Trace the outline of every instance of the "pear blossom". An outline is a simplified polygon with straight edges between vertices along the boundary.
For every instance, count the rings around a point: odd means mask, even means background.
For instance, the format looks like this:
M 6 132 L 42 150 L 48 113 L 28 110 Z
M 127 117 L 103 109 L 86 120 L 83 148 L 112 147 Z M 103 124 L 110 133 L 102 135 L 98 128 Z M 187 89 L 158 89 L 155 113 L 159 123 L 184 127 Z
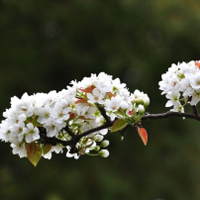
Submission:
M 28 143 L 30 143 L 34 141 L 39 139 L 40 137 L 39 133 L 39 129 L 37 127 L 33 127 L 35 126 L 31 123 L 28 123 L 26 127 L 25 127 L 23 132 L 21 132 L 21 134 L 19 136 L 20 139 L 18 140 L 22 141 L 23 134 L 25 137 L 25 141 Z
M 190 83 L 191 87 L 195 90 L 199 90 L 200 88 L 200 73 L 196 73 L 196 75 L 195 73 L 191 79 L 190 78 Z
M 70 107 L 63 108 L 60 104 L 57 103 L 54 108 L 53 108 L 51 112 L 51 116 L 54 118 L 57 123 L 63 123 L 63 122 L 68 120 L 69 118 L 69 111 L 71 110 Z
M 104 99 L 105 93 L 101 93 L 97 88 L 94 88 L 92 92 L 92 95 L 91 93 L 87 93 L 88 102 L 93 104 L 96 103 L 103 104 L 104 102 L 103 97 Z
M 54 90 L 47 93 L 38 93 L 31 95 L 24 93 L 21 98 L 15 96 L 11 98 L 10 107 L 3 113 L 4 119 L 0 124 L 0 140 L 6 142 L 10 142 L 13 150 L 13 154 L 17 154 L 21 158 L 27 156 L 32 147 L 36 152 L 40 150 L 39 154 L 46 159 L 51 159 L 53 154 L 63 153 L 65 148 L 67 150 L 66 157 L 78 159 L 82 155 L 99 155 L 103 157 L 108 157 L 109 152 L 106 148 L 110 143 L 105 138 L 110 128 L 105 128 L 101 130 L 92 132 L 86 136 L 81 137 L 75 144 L 77 150 L 72 154 L 72 146 L 68 145 L 76 136 L 88 131 L 92 130 L 105 124 L 107 120 L 113 121 L 117 118 L 123 119 L 132 125 L 140 120 L 146 109 L 150 101 L 148 95 L 136 89 L 132 94 L 128 89 L 125 83 L 121 83 L 119 78 L 114 79 L 111 75 L 102 72 L 97 75 L 92 73 L 90 77 L 86 77 L 79 81 L 71 81 L 70 85 L 58 92 Z M 192 103 L 196 103 L 197 93 L 188 89 L 194 97 Z M 189 70 L 186 69 L 179 73 L 179 77 L 183 73 L 187 74 Z M 162 88 L 166 89 L 168 84 L 164 83 Z M 101 108 L 106 112 L 103 115 Z M 197 81 L 193 83 L 198 84 Z
M 27 152 L 25 147 L 25 143 L 16 143 L 18 144 L 11 143 L 11 147 L 14 149 L 12 151 L 15 156 L 15 154 L 19 155 L 20 158 L 27 157 Z
M 44 107 L 38 108 L 35 112 L 35 113 L 38 117 L 37 121 L 42 124 L 44 124 L 51 118 L 51 114 L 52 110 L 49 105 L 50 104 L 46 104 Z
M 95 119 L 94 112 L 97 110 L 95 109 L 97 108 L 88 106 L 85 104 L 77 104 L 76 107 L 76 111 L 79 116 L 82 116 L 89 119 Z
M 161 94 L 165 94 L 167 99 L 169 99 L 166 104 L 165 106 L 168 107 L 174 106 L 173 111 L 183 112 L 184 110 L 183 108 L 186 104 L 195 105 L 200 101 L 200 74 L 199 63 L 200 61 L 191 61 L 187 63 L 186 62 L 178 63 L 177 65 L 173 64 L 171 66 L 166 73 L 161 76 L 163 80 L 158 83 L 160 87 L 158 88 L 163 91 L 162 92 Z
M 9 124 L 8 119 L 4 120 L 3 120 L 0 126 L 0 139 L 5 142 L 11 141 L 9 140 L 11 139 L 10 132 L 10 122 Z
M 25 133 L 23 132 L 27 129 L 25 129 L 25 125 L 23 121 L 19 121 L 19 122 L 15 124 L 12 126 L 11 125 L 10 131 L 11 133 L 9 134 L 13 137 L 18 137 L 18 135 L 23 134 Z
M 47 135 L 47 136 L 51 138 L 52 137 L 57 137 L 60 130 L 66 126 L 66 123 L 64 122 L 60 123 L 56 122 L 53 118 L 50 118 L 44 125 L 43 127 L 46 129 Z
M 195 90 L 193 94 L 192 95 L 192 99 L 190 103 L 192 105 L 196 105 L 200 100 L 200 88 L 199 90 Z
M 118 110 L 120 106 L 121 101 L 123 101 L 123 98 L 118 95 L 116 96 L 111 98 L 110 101 L 108 98 L 105 102 L 105 107 L 107 111 L 112 111 L 113 112 Z

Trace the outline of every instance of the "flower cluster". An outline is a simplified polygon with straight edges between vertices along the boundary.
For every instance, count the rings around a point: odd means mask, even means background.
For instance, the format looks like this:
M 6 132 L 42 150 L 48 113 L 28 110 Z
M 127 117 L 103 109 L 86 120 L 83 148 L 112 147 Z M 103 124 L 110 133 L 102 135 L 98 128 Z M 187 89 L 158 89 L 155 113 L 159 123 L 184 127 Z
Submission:
M 5 118 L 0 125 L 0 139 L 6 142 L 10 142 L 13 150 L 13 154 L 17 154 L 21 157 L 28 157 L 32 160 L 42 157 L 49 159 L 52 157 L 52 152 L 59 153 L 66 152 L 66 157 L 73 157 L 76 159 L 81 155 L 85 154 L 92 155 L 98 155 L 106 157 L 110 154 L 106 148 L 110 142 L 103 137 L 109 132 L 107 128 L 87 134 L 79 138 L 75 145 L 76 151 L 72 151 L 72 146 L 70 143 L 73 139 L 89 130 L 99 127 L 108 122 L 108 120 L 113 121 L 117 119 L 124 119 L 127 123 L 132 124 L 137 123 L 145 113 L 146 108 L 149 104 L 149 96 L 135 89 L 134 93 L 130 93 L 126 87 L 126 84 L 120 82 L 118 78 L 114 79 L 109 75 L 102 72 L 98 75 L 92 73 L 91 77 L 85 77 L 81 82 L 72 81 L 71 85 L 59 92 L 53 91 L 47 93 L 39 93 L 32 95 L 24 94 L 20 99 L 16 97 L 11 97 L 11 108 L 6 110 L 3 114 Z M 100 107 L 104 110 L 107 117 L 103 116 Z
M 192 106 L 196 105 L 200 100 L 200 61 L 191 61 L 187 63 L 186 62 L 178 63 L 177 65 L 173 64 L 171 66 L 166 73 L 162 75 L 162 81 L 159 82 L 160 90 L 162 90 L 162 94 L 165 94 L 168 100 L 165 106 L 168 107 L 174 106 L 173 107 L 172 111 L 184 112 L 184 107 L 186 104 L 190 104 Z

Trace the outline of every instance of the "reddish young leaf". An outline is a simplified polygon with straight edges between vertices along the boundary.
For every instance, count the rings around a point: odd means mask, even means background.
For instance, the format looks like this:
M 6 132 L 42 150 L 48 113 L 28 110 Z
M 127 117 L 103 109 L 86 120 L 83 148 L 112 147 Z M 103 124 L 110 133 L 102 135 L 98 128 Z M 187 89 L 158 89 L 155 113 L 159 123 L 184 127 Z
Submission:
M 128 124 L 124 119 L 119 119 L 115 121 L 111 129 L 111 132 L 115 132 L 120 130 L 126 127 Z
M 145 147 L 147 145 L 148 137 L 148 135 L 146 129 L 142 128 L 139 128 L 138 126 L 138 133 L 140 137 L 141 138 L 143 143 L 144 143 Z
M 195 60 L 195 64 L 200 70 L 200 63 L 196 61 Z
M 92 86 L 89 87 L 84 89 L 80 88 L 78 89 L 86 93 L 92 93 L 93 89 L 95 88 L 93 84 Z
M 134 115 L 134 111 L 128 111 L 129 116 L 130 115 Z
M 116 96 L 112 93 L 110 92 L 109 92 L 107 94 L 109 98 L 114 97 Z
M 69 120 L 73 119 L 75 117 L 75 113 L 70 113 L 69 116 Z
M 86 103 L 88 101 L 85 99 L 80 99 L 75 102 L 76 104 L 79 103 Z
M 35 166 L 37 165 L 42 155 L 42 150 L 40 146 L 36 143 L 32 142 L 34 143 L 29 143 L 31 144 L 27 143 L 26 146 L 26 148 L 29 161 Z

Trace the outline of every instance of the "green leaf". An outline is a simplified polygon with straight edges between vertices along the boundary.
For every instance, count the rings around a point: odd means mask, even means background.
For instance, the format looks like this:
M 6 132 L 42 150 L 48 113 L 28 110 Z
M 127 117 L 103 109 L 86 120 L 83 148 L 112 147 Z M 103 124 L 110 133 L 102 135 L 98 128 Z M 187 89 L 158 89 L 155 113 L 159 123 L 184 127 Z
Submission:
M 45 144 L 43 147 L 43 154 L 46 154 L 51 150 L 52 146 L 51 144 Z
M 36 143 L 27 143 L 26 146 L 27 153 L 29 161 L 36 167 L 36 166 L 38 163 L 42 155 L 42 150 L 40 146 Z
M 115 132 L 120 130 L 126 127 L 128 124 L 124 119 L 119 119 L 115 121 L 111 129 L 111 132 Z

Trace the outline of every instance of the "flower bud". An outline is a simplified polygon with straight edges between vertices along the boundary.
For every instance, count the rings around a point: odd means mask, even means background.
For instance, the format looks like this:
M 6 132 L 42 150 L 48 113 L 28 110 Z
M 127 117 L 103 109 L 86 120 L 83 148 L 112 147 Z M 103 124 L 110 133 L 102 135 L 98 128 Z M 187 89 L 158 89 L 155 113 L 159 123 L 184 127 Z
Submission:
M 134 103 L 141 104 L 145 103 L 144 102 L 143 98 L 141 97 L 137 98 L 134 100 Z
M 104 137 L 101 135 L 96 135 L 95 134 L 94 139 L 96 142 L 101 142 L 102 141 Z
M 145 112 L 145 109 L 143 105 L 139 104 L 138 107 L 138 112 L 142 114 L 143 113 Z
M 103 140 L 101 144 L 101 147 L 106 148 L 108 145 L 109 147 L 109 141 L 107 140 Z
M 148 96 L 146 96 L 143 100 L 145 106 L 148 106 L 150 102 L 150 100 Z
M 95 151 L 99 151 L 100 149 L 100 147 L 99 146 L 95 146 L 93 150 Z
M 109 155 L 109 151 L 106 149 L 101 149 L 103 150 L 99 151 L 99 155 L 102 157 L 107 158 Z

